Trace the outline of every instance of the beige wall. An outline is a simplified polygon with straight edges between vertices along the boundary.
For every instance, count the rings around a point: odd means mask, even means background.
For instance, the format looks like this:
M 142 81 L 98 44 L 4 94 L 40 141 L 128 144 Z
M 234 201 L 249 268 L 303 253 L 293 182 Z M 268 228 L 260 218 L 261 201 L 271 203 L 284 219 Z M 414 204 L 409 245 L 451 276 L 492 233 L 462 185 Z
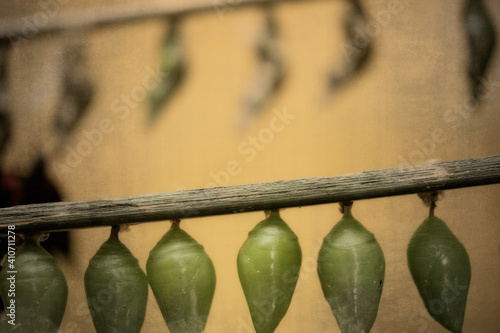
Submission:
M 451 123 L 450 113 L 461 110 L 469 90 L 465 78 L 467 50 L 460 18 L 460 1 L 401 1 L 405 10 L 391 18 L 375 37 L 373 58 L 366 70 L 331 99 L 323 101 L 325 70 L 341 58 L 341 11 L 345 4 L 337 1 L 313 1 L 280 5 L 277 10 L 288 74 L 282 90 L 246 130 L 236 128 L 241 96 L 252 79 L 256 68 L 252 46 L 261 27 L 261 11 L 251 8 L 224 12 L 222 17 L 213 12 L 186 18 L 181 27 L 189 64 L 189 75 L 184 85 L 153 127 L 146 126 L 146 103 L 138 103 L 123 120 L 112 109 L 113 102 L 123 94 L 131 94 L 148 74 L 147 68 L 155 68 L 164 22 L 151 21 L 90 31 L 88 37 L 89 68 L 98 88 L 92 108 L 66 145 L 75 150 L 85 137 L 84 132 L 97 128 L 103 119 L 109 119 L 113 128 L 81 163 L 63 175 L 50 171 L 68 201 L 99 199 L 203 187 L 213 181 L 211 174 L 225 170 L 229 161 L 238 161 L 239 169 L 229 180 L 230 185 L 314 176 L 327 176 L 402 165 L 403 159 L 419 163 L 429 159 L 450 160 L 500 154 L 499 86 L 475 113 L 458 114 Z M 500 323 L 500 224 L 499 185 L 447 191 L 436 212 L 467 247 L 472 265 L 472 278 L 463 332 L 496 332 Z M 416 195 L 357 201 L 352 212 L 378 239 L 386 256 L 386 280 L 374 332 L 446 332 L 427 316 L 407 268 L 406 247 L 412 234 L 428 212 Z M 16 133 L 3 169 L 27 172 L 39 148 L 50 152 L 52 134 L 48 122 L 59 90 L 50 87 L 57 82 L 57 57 L 60 37 L 46 36 L 20 46 L 11 68 Z M 213 260 L 217 274 L 217 287 L 206 332 L 250 332 L 250 318 L 236 272 L 236 255 L 249 230 L 264 217 L 262 212 L 185 220 L 184 228 L 203 245 Z M 276 332 L 340 332 L 322 295 L 315 267 L 316 256 L 322 239 L 341 217 L 336 204 L 284 209 L 282 216 L 299 237 L 303 253 L 303 264 L 298 285 L 289 310 Z M 70 294 L 61 332 L 92 332 L 93 328 L 85 302 L 83 276 L 89 260 L 108 235 L 107 227 L 74 231 L 73 262 L 58 258 L 69 282 Z M 168 221 L 133 226 L 120 237 L 145 267 L 149 252 L 169 226 Z M 275 113 L 284 111 L 294 116 L 254 157 L 237 148 L 270 125 Z M 143 332 L 162 332 L 167 330 L 151 292 Z M 372 20 L 388 7 L 389 0 L 364 1 Z M 39 9 L 37 5 L 24 0 L 0 15 L 12 15 Z M 497 51 L 489 74 L 494 83 L 500 82 L 500 64 Z M 486 0 L 496 25 L 500 27 L 500 7 L 495 0 Z M 98 6 L 100 1 L 73 0 L 60 8 Z M 66 163 L 67 151 L 50 156 L 50 163 Z

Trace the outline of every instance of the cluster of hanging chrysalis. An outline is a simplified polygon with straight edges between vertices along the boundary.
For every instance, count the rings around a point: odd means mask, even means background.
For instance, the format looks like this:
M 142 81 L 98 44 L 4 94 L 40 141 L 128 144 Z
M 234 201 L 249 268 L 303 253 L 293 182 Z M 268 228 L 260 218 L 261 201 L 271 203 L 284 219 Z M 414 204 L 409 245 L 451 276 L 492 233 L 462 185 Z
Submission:
M 215 291 L 216 279 L 213 263 L 200 244 L 180 228 L 180 220 L 174 220 L 170 229 L 150 252 L 145 274 L 132 254 L 118 238 L 120 226 L 112 226 L 110 237 L 100 248 L 90 261 L 84 277 L 84 283 L 88 306 L 97 333 L 140 333 L 145 316 L 149 285 L 171 333 L 199 333 L 204 331 Z M 318 255 L 317 270 L 323 293 L 342 332 L 347 333 L 369 332 L 375 322 L 384 283 L 385 261 L 382 249 L 372 233 L 352 216 L 352 202 L 342 202 L 341 206 L 342 218 L 325 237 Z M 296 235 L 280 216 L 278 210 L 266 211 L 266 217 L 250 231 L 237 256 L 238 274 L 256 332 L 261 333 L 273 333 L 287 312 L 298 280 L 302 257 L 301 249 Z M 437 192 L 419 195 L 430 208 L 429 215 L 413 234 L 407 249 L 408 266 L 419 293 L 430 315 L 443 326 L 454 333 L 461 333 L 471 273 L 469 258 L 464 247 L 442 220 L 434 215 Z M 64 314 L 68 293 L 66 280 L 53 257 L 39 245 L 44 235 L 24 235 L 24 243 L 16 250 L 16 318 L 14 326 L 7 316 L 0 321 L 0 332 L 57 332 Z M 9 304 L 11 286 L 8 266 L 4 264 L 0 277 L 0 294 L 5 305 Z M 109 292 L 104 305 L 102 300 L 103 292 Z

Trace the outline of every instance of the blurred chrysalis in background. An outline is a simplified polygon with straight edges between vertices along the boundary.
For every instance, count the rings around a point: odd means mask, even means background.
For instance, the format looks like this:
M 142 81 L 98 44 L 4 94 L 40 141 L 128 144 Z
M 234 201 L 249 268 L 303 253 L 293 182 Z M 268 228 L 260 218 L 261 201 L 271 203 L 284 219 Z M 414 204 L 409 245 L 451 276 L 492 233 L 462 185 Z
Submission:
M 94 88 L 86 65 L 82 43 L 76 42 L 70 42 L 70 45 L 66 48 L 62 73 L 63 91 L 57 107 L 54 123 L 60 146 L 65 144 L 65 139 L 74 129 L 87 112 L 91 103 L 94 93 Z
M 344 61 L 329 71 L 328 78 L 328 90 L 330 95 L 351 79 L 366 66 L 372 52 L 372 39 L 369 35 L 364 38 L 359 38 L 358 33 L 363 30 L 367 22 L 367 18 L 359 0 L 351 0 L 343 21 L 344 32 L 346 39 L 341 45 Z
M 159 74 L 162 75 L 158 83 L 150 93 L 149 98 L 149 121 L 155 121 L 162 110 L 176 92 L 184 80 L 186 72 L 186 63 L 185 56 L 179 29 L 179 19 L 174 17 L 171 21 L 160 48 Z
M 279 43 L 279 31 L 275 16 L 271 7 L 265 6 L 265 25 L 256 46 L 258 61 L 258 67 L 256 75 L 243 100 L 242 110 L 239 121 L 239 125 L 243 128 L 247 127 L 254 118 L 257 112 L 261 110 L 269 100 L 279 89 L 284 78 L 285 74 L 284 62 L 282 52 Z
M 469 50 L 468 77 L 471 95 L 475 102 L 479 101 L 484 88 L 483 84 L 486 79 L 484 77 L 489 64 L 496 44 L 496 36 L 495 29 L 490 16 L 482 0 L 465 0 L 465 4 L 463 10 L 463 16 L 468 42 Z

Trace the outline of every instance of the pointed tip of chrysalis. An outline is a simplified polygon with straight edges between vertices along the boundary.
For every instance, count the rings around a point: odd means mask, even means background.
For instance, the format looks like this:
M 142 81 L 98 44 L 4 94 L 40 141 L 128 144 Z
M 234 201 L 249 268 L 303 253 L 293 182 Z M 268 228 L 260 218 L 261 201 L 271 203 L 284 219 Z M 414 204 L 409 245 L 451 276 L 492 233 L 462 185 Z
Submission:
M 264 212 L 266 219 L 272 216 L 276 217 L 280 217 L 279 209 L 273 209 L 269 210 L 265 210 Z
M 50 234 L 49 232 L 37 232 L 33 233 L 29 233 L 19 234 L 22 239 L 24 243 L 34 243 L 40 245 L 40 243 L 41 243 L 45 241 L 49 238 Z
M 171 220 L 172 224 L 171 225 L 171 230 L 177 229 L 181 228 L 180 227 L 181 220 L 179 219 L 175 219 Z
M 113 225 L 112 227 L 111 225 L 110 238 L 114 238 L 119 239 L 119 233 L 121 229 L 121 226 L 119 225 Z
M 339 203 L 340 207 L 340 212 L 345 216 L 352 216 L 351 211 L 353 203 L 353 201 L 343 201 Z

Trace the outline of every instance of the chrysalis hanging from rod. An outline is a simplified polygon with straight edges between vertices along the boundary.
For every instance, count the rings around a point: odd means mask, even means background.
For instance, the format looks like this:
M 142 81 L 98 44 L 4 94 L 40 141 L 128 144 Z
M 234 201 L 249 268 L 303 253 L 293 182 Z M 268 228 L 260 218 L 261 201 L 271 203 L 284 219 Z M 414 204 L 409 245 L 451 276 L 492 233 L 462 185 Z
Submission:
M 346 39 L 341 45 L 341 49 L 343 54 L 343 63 L 334 67 L 328 74 L 328 91 L 331 93 L 338 89 L 365 67 L 372 51 L 372 42 L 371 38 L 367 38 L 360 42 L 356 31 L 363 30 L 366 25 L 367 21 L 366 15 L 359 0 L 350 0 L 348 11 L 344 19 L 343 25 Z
M 491 59 L 491 56 L 496 44 L 496 35 L 494 26 L 486 8 L 485 7 L 482 0 L 465 0 L 463 12 L 463 16 L 466 32 L 468 39 L 469 52 L 468 75 L 471 96 L 475 102 L 479 102 L 482 98 L 484 83 L 486 80 L 484 76 Z
M 179 18 L 173 16 L 169 27 L 162 42 L 160 54 L 159 67 L 159 72 L 162 75 L 161 80 L 155 88 L 150 92 L 149 99 L 149 120 L 154 122 L 160 112 L 178 89 L 183 82 L 186 72 L 186 65 L 185 54 L 179 30 Z
M 454 333 L 461 333 L 464 320 L 469 288 L 471 280 L 471 265 L 468 253 L 464 246 L 443 220 L 439 219 L 434 213 L 437 201 L 442 192 L 419 193 L 419 196 L 429 208 L 429 216 L 421 223 L 412 236 L 407 248 L 407 259 L 410 272 L 422 300 L 429 314 L 444 327 Z M 449 289 L 452 283 L 454 289 Z
M 58 105 L 54 122 L 57 135 L 58 135 L 59 147 L 64 146 L 64 139 L 72 132 L 83 117 L 84 117 L 88 110 L 94 94 L 94 87 L 92 83 L 84 53 L 84 44 L 80 41 L 71 41 L 66 48 L 63 69 L 63 92 Z
M 253 120 L 256 114 L 269 100 L 279 89 L 284 78 L 285 74 L 283 55 L 279 43 L 279 31 L 273 9 L 269 6 L 265 6 L 265 27 L 257 43 L 256 47 L 258 59 L 258 67 L 256 76 L 243 99 L 241 115 L 239 121 L 240 127 L 244 128 Z

